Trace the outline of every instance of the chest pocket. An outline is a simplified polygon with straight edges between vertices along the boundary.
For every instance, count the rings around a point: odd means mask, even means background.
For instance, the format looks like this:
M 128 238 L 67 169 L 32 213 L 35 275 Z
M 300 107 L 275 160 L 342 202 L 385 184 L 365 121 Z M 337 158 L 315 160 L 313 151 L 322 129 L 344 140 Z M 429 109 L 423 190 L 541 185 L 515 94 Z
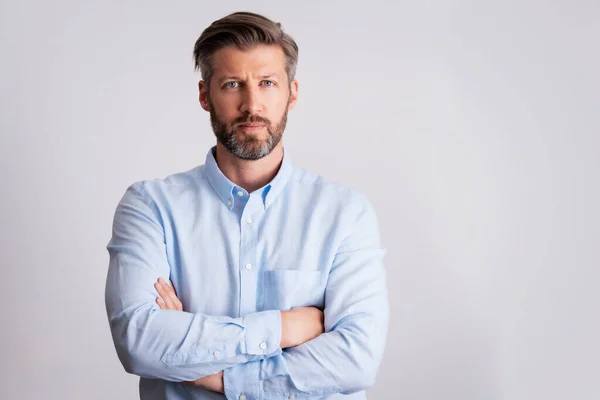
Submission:
M 325 286 L 326 284 L 324 275 L 321 271 L 307 270 L 280 270 L 269 270 L 263 272 L 263 309 L 267 310 L 271 310 L 275 309 L 283 311 L 288 311 L 293 308 L 308 306 L 317 307 L 323 310 Z

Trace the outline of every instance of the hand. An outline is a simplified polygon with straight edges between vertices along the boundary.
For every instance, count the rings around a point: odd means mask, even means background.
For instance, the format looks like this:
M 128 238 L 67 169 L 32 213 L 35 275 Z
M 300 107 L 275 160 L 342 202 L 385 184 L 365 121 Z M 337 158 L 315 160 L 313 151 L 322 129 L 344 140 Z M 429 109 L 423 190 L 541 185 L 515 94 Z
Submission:
M 224 388 L 223 373 L 222 371 L 215 374 L 198 379 L 194 381 L 190 381 L 184 382 L 187 384 L 193 386 L 220 393 L 224 393 Z
M 156 302 L 159 306 L 161 310 L 167 309 L 170 310 L 182 311 L 182 305 L 181 301 L 177 298 L 176 292 L 171 282 L 166 282 L 163 278 L 159 278 L 154 286 L 158 293 L 160 297 L 156 298 Z
M 286 312 L 281 312 L 282 330 L 282 335 L 280 347 L 285 348 L 294 347 L 300 345 L 313 339 L 324 333 L 324 315 L 322 311 L 314 307 L 298 307 Z
M 160 297 L 157 298 L 156 301 L 161 310 L 168 310 L 183 311 L 181 302 L 178 298 L 175 290 L 172 284 L 166 281 L 162 278 L 159 278 L 154 286 Z M 220 393 L 224 393 L 223 373 L 222 371 L 212 375 L 197 379 L 194 381 L 186 381 L 185 383 L 193 386 Z

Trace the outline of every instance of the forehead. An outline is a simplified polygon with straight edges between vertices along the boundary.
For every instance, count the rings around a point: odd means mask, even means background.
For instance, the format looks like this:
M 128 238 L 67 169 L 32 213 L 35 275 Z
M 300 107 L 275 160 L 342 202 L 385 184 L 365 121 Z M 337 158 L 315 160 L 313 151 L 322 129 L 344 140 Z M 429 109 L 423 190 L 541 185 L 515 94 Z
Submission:
M 247 50 L 241 50 L 235 47 L 226 47 L 218 50 L 213 54 L 212 59 L 213 74 L 217 80 L 220 76 L 233 75 L 260 74 L 265 72 L 272 73 L 283 73 L 285 70 L 285 56 L 283 51 L 280 46 L 268 45 L 260 45 Z

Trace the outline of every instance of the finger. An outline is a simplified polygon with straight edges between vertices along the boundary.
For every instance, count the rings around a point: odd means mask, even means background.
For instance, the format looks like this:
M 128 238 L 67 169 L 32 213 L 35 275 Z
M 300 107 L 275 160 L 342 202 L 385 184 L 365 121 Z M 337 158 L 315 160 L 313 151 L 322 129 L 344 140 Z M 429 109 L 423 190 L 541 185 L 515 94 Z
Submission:
M 165 282 L 168 284 L 168 285 L 173 291 L 176 297 L 177 295 L 177 293 L 174 286 L 170 280 Z
M 174 310 L 182 311 L 182 305 L 175 292 L 173 285 L 166 281 L 162 278 L 159 278 L 159 283 L 161 283 L 164 290 L 168 299 L 161 295 L 166 302 L 172 304 Z
M 158 282 L 154 284 L 154 286 L 160 296 L 165 304 L 166 308 L 167 309 L 171 310 L 175 310 L 177 309 L 175 305 L 172 301 L 169 293 L 167 288 L 163 287 L 165 286 Z
M 157 282 L 154 285 L 159 297 L 156 300 L 160 307 L 162 305 L 161 309 L 169 309 L 169 304 L 165 302 L 165 300 L 164 299 L 168 297 L 166 292 L 163 288 L 162 285 Z
M 170 300 L 175 307 L 176 310 L 181 311 L 182 311 L 182 305 L 179 299 L 176 294 L 174 287 L 170 282 L 168 282 L 161 278 L 162 279 L 162 283 L 168 294 L 170 298 Z
M 161 297 L 158 297 L 156 300 L 156 302 L 161 310 L 167 309 L 166 305 L 164 301 Z

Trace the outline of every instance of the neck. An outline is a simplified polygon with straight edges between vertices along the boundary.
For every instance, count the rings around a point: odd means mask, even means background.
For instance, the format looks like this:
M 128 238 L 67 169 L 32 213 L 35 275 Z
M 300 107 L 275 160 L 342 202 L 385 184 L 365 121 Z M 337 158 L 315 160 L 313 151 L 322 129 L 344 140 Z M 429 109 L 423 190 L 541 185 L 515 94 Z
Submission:
M 221 144 L 217 142 L 216 153 L 216 158 L 217 164 L 222 173 L 231 181 L 237 185 L 243 188 L 250 193 L 266 185 L 277 175 L 283 159 L 283 149 L 281 141 L 273 150 L 270 154 L 258 160 L 244 160 L 237 157 L 231 153 Z

